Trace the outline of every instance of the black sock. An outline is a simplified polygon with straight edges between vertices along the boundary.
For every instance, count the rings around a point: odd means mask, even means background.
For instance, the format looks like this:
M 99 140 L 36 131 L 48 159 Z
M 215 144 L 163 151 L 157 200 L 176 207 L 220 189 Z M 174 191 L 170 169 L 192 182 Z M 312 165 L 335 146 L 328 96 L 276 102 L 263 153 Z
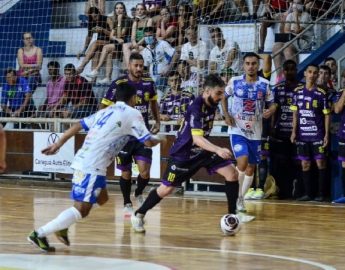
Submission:
M 239 185 L 238 181 L 225 181 L 225 191 L 227 199 L 228 205 L 228 213 L 231 214 L 236 214 L 236 203 L 238 196 L 239 189 Z
M 259 181 L 258 188 L 262 189 L 263 191 L 266 180 L 268 171 L 268 160 L 266 159 L 264 159 L 260 161 L 259 166 Z
M 342 168 L 342 179 L 343 191 L 343 195 L 345 198 L 345 168 Z
M 326 174 L 326 170 L 325 168 L 323 169 L 319 169 L 318 172 L 318 196 L 324 196 L 325 194 L 325 180 Z
M 124 201 L 124 205 L 129 204 L 127 203 L 132 203 L 130 199 L 131 188 L 132 182 L 131 180 L 127 180 L 121 177 L 120 180 L 120 185 L 121 191 L 123 195 Z
M 312 197 L 312 193 L 311 180 L 311 175 L 310 171 L 302 171 L 302 176 L 305 192 L 305 194 L 309 196 L 310 197 Z
M 135 197 L 136 197 L 142 194 L 149 181 L 149 179 L 145 179 L 140 176 L 140 173 L 137 178 L 137 188 L 135 190 Z
M 155 189 L 151 191 L 146 199 L 142 205 L 135 213 L 135 214 L 139 213 L 140 214 L 145 215 L 147 211 L 151 209 L 159 203 L 162 199 L 161 196 L 160 198 L 157 192 L 157 189 Z

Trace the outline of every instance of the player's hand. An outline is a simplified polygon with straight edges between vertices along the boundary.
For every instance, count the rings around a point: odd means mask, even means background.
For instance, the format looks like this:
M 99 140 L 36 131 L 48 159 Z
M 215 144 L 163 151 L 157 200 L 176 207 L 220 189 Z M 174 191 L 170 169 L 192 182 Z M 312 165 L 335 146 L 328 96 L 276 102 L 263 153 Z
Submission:
M 296 133 L 294 132 L 292 132 L 290 138 L 291 143 L 295 143 L 296 141 Z
M 264 109 L 263 114 L 263 118 L 267 119 L 271 117 L 274 112 L 273 110 L 269 108 L 270 109 Z
M 60 146 L 56 143 L 55 143 L 51 145 L 41 151 L 43 153 L 41 154 L 49 155 L 53 155 L 59 150 Z
M 170 119 L 171 118 L 167 115 L 165 115 L 161 114 L 160 116 L 160 120 L 163 121 L 169 121 Z
M 224 159 L 230 159 L 232 156 L 231 151 L 229 149 L 225 148 L 219 148 L 216 152 L 217 155 Z
M 233 126 L 235 125 L 235 121 L 233 117 L 229 115 L 225 115 L 225 123 L 229 126 Z
M 328 134 L 326 134 L 323 140 L 323 148 L 327 147 L 328 143 L 329 143 L 329 139 Z
M 152 134 L 157 134 L 160 130 L 160 123 L 158 122 L 156 122 L 152 127 L 150 131 Z

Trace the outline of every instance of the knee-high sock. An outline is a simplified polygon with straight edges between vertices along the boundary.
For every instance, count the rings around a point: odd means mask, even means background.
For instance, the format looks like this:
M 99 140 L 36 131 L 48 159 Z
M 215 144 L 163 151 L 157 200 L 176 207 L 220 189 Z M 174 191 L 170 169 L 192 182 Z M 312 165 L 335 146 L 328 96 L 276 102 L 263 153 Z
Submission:
M 129 204 L 127 203 L 132 203 L 130 199 L 130 195 L 131 191 L 132 182 L 131 180 L 127 180 L 121 177 L 120 180 L 120 188 L 123 195 L 124 201 L 124 205 Z
M 311 172 L 309 171 L 302 171 L 303 185 L 304 183 L 305 194 L 309 196 L 310 197 L 312 197 L 312 193 L 311 178 Z
M 151 209 L 159 203 L 162 199 L 161 196 L 160 198 L 157 192 L 157 189 L 155 189 L 151 191 L 146 199 L 142 205 L 135 213 L 135 214 L 139 213 L 140 214 L 145 215 L 147 211 Z
M 260 161 L 259 166 L 259 181 L 258 188 L 262 189 L 263 191 L 266 180 L 268 172 L 268 160 L 266 159 L 264 159 Z
M 67 209 L 62 212 L 54 219 L 38 229 L 37 232 L 39 237 L 44 237 L 50 234 L 60 230 L 65 229 L 69 227 L 73 224 L 77 222 L 78 220 L 82 219 L 81 213 L 74 207 L 72 207 Z
M 236 166 L 236 168 L 238 172 L 238 176 L 239 190 L 239 195 L 237 196 L 242 197 L 243 197 L 242 192 L 242 188 L 244 180 L 245 174 L 245 172 L 244 171 L 240 171 Z
M 227 199 L 228 205 L 228 213 L 231 214 L 236 214 L 236 203 L 238 196 L 239 190 L 238 192 L 239 186 L 238 181 L 225 181 L 225 191 Z
M 243 197 L 251 186 L 253 181 L 254 175 L 250 176 L 246 175 L 245 174 L 243 183 L 242 188 L 242 195 Z
M 135 197 L 136 197 L 142 194 L 149 181 L 149 179 L 145 179 L 143 178 L 139 175 L 138 174 L 137 181 L 137 188 L 135 190 Z
M 326 171 L 326 169 L 319 169 L 318 172 L 318 196 L 324 196 L 326 192 L 325 191 L 326 188 L 325 187 Z

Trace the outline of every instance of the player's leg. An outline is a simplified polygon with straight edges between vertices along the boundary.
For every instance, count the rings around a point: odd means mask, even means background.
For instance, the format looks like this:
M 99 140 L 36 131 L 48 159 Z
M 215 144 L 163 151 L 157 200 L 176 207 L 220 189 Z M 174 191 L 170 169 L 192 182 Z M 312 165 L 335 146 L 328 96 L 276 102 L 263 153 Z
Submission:
M 302 161 L 301 162 L 302 172 L 302 177 L 304 189 L 304 195 L 298 198 L 297 197 L 297 201 L 307 201 L 311 200 L 312 196 L 311 174 L 311 160 L 310 162 L 311 151 L 309 147 L 309 143 L 303 142 L 298 142 L 296 143 L 297 147 L 297 158 Z
M 313 144 L 313 155 L 317 165 L 318 171 L 318 193 L 314 200 L 320 202 L 324 201 L 325 199 L 326 185 L 325 186 L 326 180 L 326 158 L 325 149 L 322 145 L 322 142 L 316 142 L 314 143 Z
M 340 197 L 333 201 L 335 203 L 345 203 L 345 140 L 344 140 L 340 138 L 339 140 L 338 147 L 338 160 L 341 161 L 341 172 L 342 188 L 342 194 Z

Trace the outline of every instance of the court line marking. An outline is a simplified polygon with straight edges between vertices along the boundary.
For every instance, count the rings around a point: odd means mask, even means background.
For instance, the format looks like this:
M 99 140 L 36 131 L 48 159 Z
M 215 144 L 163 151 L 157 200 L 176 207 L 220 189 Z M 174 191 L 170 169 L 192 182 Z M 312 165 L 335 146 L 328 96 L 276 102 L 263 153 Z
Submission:
M 108 244 L 86 243 L 73 243 L 73 246 L 87 246 L 96 247 L 94 246 L 101 247 L 99 246 L 108 247 L 126 247 L 139 249 L 146 248 L 162 249 L 179 250 L 184 250 L 201 251 L 219 253 L 228 253 L 232 254 L 253 256 L 270 258 L 282 260 L 299 263 L 305 264 L 317 267 L 324 270 L 337 270 L 333 266 L 320 263 L 304 259 L 279 255 L 252 252 L 240 251 L 228 250 L 212 249 L 206 248 L 188 247 L 166 246 L 145 245 L 145 246 L 140 245 L 118 244 Z M 0 245 L 28 245 L 27 243 L 21 242 L 0 242 Z M 58 243 L 52 243 L 53 245 L 60 244 Z
M 311 202 L 301 203 L 287 201 L 287 202 L 268 201 L 266 200 L 262 201 L 256 200 L 250 200 L 246 202 L 253 204 L 264 204 L 279 205 L 302 206 L 314 207 L 329 208 L 336 209 L 341 208 L 345 208 L 345 204 L 334 204 L 330 203 L 324 204 L 320 204 L 315 202 Z M 208 201 L 221 202 L 225 201 L 225 196 L 220 198 L 210 197 L 205 198 L 199 195 L 197 196 L 186 196 L 168 196 L 163 199 L 171 199 L 192 200 L 197 199 L 201 201 Z M 0 186 L 0 189 L 18 190 L 37 191 L 57 192 L 64 193 L 70 193 L 70 190 L 50 189 L 40 188 L 34 187 L 36 188 L 24 187 L 8 187 Z M 115 193 L 116 191 L 108 191 L 111 196 L 122 196 L 122 193 Z

